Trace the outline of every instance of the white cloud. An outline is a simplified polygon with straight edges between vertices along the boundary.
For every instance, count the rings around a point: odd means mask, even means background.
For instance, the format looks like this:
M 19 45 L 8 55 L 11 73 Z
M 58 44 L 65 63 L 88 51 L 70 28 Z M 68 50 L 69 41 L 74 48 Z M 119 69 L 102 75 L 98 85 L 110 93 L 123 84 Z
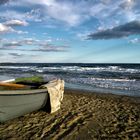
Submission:
M 18 20 L 16 19 L 21 20 L 25 20 L 25 13 L 18 12 L 13 10 L 7 10 L 5 11 L 1 11 L 0 17 L 2 18 L 0 19 L 7 20 Z
M 21 41 L 20 42 L 26 45 L 32 45 L 36 43 L 37 42 L 39 41 L 32 38 L 26 38 Z
M 107 26 L 111 26 L 108 24 L 114 24 L 119 16 L 122 16 L 122 18 L 120 18 L 120 22 L 121 20 L 121 23 L 123 18 L 124 22 L 128 22 L 137 18 L 137 15 L 134 13 L 133 8 L 135 5 L 137 1 L 123 0 L 114 1 L 112 0 L 108 0 L 105 2 L 103 1 L 99 2 L 83 1 L 78 2 L 72 1 L 66 1 L 48 0 L 43 0 L 37 1 L 39 0 L 30 1 L 30 3 L 34 4 L 38 4 L 43 5 L 44 9 L 44 13 L 50 17 L 59 21 L 66 23 L 71 26 L 76 26 L 89 19 L 94 17 L 95 18 L 102 22 L 106 23 Z M 120 15 L 118 15 L 116 14 L 120 13 Z M 29 3 L 29 0 L 25 0 L 28 1 Z
M 87 35 L 88 35 L 92 32 L 89 31 L 88 31 L 81 33 L 77 33 L 76 35 L 81 41 L 85 41 L 87 39 Z
M 17 20 L 13 21 L 5 22 L 4 23 L 0 23 L 0 34 L 11 33 L 23 34 L 27 34 L 29 32 L 26 31 L 16 30 L 10 26 L 14 25 L 13 26 L 21 24 L 20 25 L 20 26 L 24 24 L 25 26 L 26 22 L 24 23 L 25 22 L 21 22 Z M 18 21 L 18 22 L 17 23 L 17 21 Z
M 100 14 L 98 13 L 101 13 L 106 7 L 104 4 L 100 3 L 95 5 L 94 5 L 90 7 L 89 12 L 91 16 L 95 16 Z M 97 18 L 98 18 L 98 17 L 97 16 Z
M 15 33 L 20 34 L 28 34 L 28 31 L 15 30 L 14 31 Z
M 0 33 L 4 33 L 13 32 L 14 30 L 14 29 L 1 23 L 0 24 Z
M 27 45 L 38 45 L 36 44 L 40 41 L 32 38 L 22 38 L 24 39 L 16 40 L 11 40 L 5 39 L 1 39 L 1 47 L 2 45 L 1 49 L 2 48 L 12 49 L 10 48 L 14 46 L 15 47 Z
M 36 9 L 32 9 L 31 11 L 24 13 L 19 12 L 10 10 L 9 11 L 5 11 L 1 13 L 1 15 L 4 19 L 5 16 L 7 19 L 15 19 L 24 20 L 24 19 L 29 21 L 31 20 L 35 21 L 40 22 L 43 20 L 49 21 L 48 20 L 49 18 L 64 22 L 71 26 L 75 26 L 78 25 L 88 17 L 87 15 L 83 14 L 83 10 L 81 10 L 81 6 L 75 5 L 73 3 L 61 2 L 54 0 L 36 0 L 32 1 L 26 0 L 21 0 L 21 1 L 16 3 L 16 1 L 14 2 L 11 1 L 11 3 L 15 3 L 15 6 L 17 3 L 18 7 L 19 5 L 24 6 L 22 5 L 28 6 L 29 4 L 31 5 L 38 4 L 43 7 L 41 8 L 43 9 L 38 8 Z
M 42 10 L 39 8 L 37 9 L 33 9 L 30 11 L 26 13 L 25 14 L 24 16 L 26 20 L 30 21 L 41 22 L 42 22 L 43 18 L 42 14 Z
M 81 16 L 77 13 L 76 13 L 73 5 L 62 4 L 58 3 L 54 3 L 51 5 L 47 5 L 46 10 L 49 15 L 50 17 L 51 15 L 51 17 L 56 19 L 67 23 L 71 26 L 73 26 L 78 25 L 81 21 L 82 20 Z
M 133 39 L 132 39 L 129 41 L 130 43 L 135 44 L 140 43 L 140 38 L 135 38 Z
M 7 20 L 4 24 L 8 26 L 27 26 L 29 24 L 25 21 L 17 20 L 9 20 L 8 22 Z
M 29 3 L 34 5 L 35 4 L 43 5 L 41 6 L 44 8 L 40 9 L 34 9 L 29 13 L 28 14 L 31 18 L 34 15 L 36 15 L 36 19 L 38 16 L 39 18 L 42 11 L 45 15 L 45 19 L 51 17 L 49 18 L 55 19 L 59 21 L 61 21 L 68 24 L 68 25 L 73 26 L 77 25 L 87 17 L 85 15 L 81 16 L 80 11 L 81 13 L 81 7 L 80 7 L 77 5 L 75 5 L 69 2 L 70 3 L 64 2 L 62 2 L 54 0 L 38 0 L 40 1 L 36 0 L 32 1 L 26 0 L 22 0 L 22 3 L 26 4 L 28 3 L 29 5 Z
M 26 7 L 30 5 L 30 7 L 35 7 L 36 4 L 40 8 L 35 8 L 27 12 L 22 13 L 24 12 L 10 11 L 6 11 L 2 12 L 0 16 L 6 17 L 9 19 L 16 19 L 29 21 L 44 22 L 47 24 L 45 25 L 52 23 L 56 24 L 57 23 L 65 23 L 70 26 L 77 26 L 88 20 L 93 18 L 98 20 L 100 22 L 98 23 L 103 23 L 103 24 L 99 26 L 105 26 L 102 28 L 107 28 L 111 26 L 112 25 L 116 26 L 116 21 L 117 21 L 121 24 L 123 24 L 130 21 L 138 19 L 140 16 L 138 8 L 132 9 L 138 4 L 138 0 L 120 0 L 116 1 L 114 0 L 110 0 L 90 1 L 91 0 L 87 1 L 82 0 L 76 1 L 70 0 L 72 1 L 64 0 L 23 0 L 19 1 L 15 0 L 17 1 L 10 1 L 11 5 L 20 6 L 24 6 Z M 53 24 L 51 24 L 52 26 L 53 28 Z

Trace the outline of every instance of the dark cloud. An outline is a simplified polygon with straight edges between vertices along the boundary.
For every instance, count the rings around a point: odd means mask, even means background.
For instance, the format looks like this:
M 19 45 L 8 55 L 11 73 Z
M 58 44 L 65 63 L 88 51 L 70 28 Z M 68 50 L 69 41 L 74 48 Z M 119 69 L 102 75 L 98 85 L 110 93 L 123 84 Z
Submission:
M 67 44 L 58 45 L 50 43 L 50 40 L 46 39 L 47 40 L 40 40 L 33 38 L 25 38 L 18 40 L 9 40 L 0 38 L 0 42 L 1 42 L 0 46 L 0 50 L 10 50 L 28 52 L 26 51 L 39 52 L 67 52 L 70 47 L 71 46 L 65 45 Z M 31 47 L 31 49 L 29 46 L 34 46 L 34 48 Z M 28 46 L 28 48 L 27 47 L 23 48 L 25 47 L 23 46 Z
M 23 55 L 24 54 L 14 53 L 9 53 L 9 55 L 11 55 L 15 57 L 18 57 Z
M 126 24 L 115 27 L 114 28 L 101 31 L 94 33 L 89 34 L 87 37 L 87 39 L 91 39 L 95 40 L 100 39 L 112 39 L 126 37 L 132 35 L 140 34 L 140 21 L 131 21 L 133 22 L 126 23 Z
M 16 47 L 21 46 L 23 45 L 19 42 L 15 42 L 17 41 L 13 42 L 3 44 L 3 47 Z
M 25 39 L 17 41 L 13 41 L 5 43 L 2 43 L 1 47 L 0 45 L 0 50 L 15 50 L 24 51 L 28 51 L 43 52 L 66 52 L 68 50 L 69 46 L 63 45 L 58 45 L 50 44 L 44 40 L 38 40 L 31 38 L 25 38 Z M 35 49 L 28 49 L 20 48 L 20 46 L 24 46 L 25 45 L 29 45 L 33 46 L 32 45 L 36 46 Z
M 10 1 L 11 0 L 0 0 L 0 5 L 4 4 Z

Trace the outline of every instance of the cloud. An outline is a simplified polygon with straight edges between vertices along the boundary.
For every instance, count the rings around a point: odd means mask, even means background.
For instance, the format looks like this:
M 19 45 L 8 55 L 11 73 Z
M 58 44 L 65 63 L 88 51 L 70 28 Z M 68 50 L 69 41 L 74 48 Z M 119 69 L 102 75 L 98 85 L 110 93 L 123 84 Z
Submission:
M 35 7 L 31 7 L 34 9 L 29 10 L 28 10 L 25 12 L 22 11 L 22 12 L 15 9 L 11 9 L 3 11 L 4 10 L 0 11 L 1 15 L 0 13 L 0 19 L 10 21 L 12 21 L 12 25 L 13 24 L 17 26 L 18 25 L 22 26 L 20 25 L 26 26 L 30 24 L 28 23 L 32 21 L 35 22 L 41 22 L 43 21 L 48 22 L 49 18 L 45 15 L 43 13 L 43 9 L 39 8 L 35 9 L 33 8 Z M 25 6 L 24 8 L 26 9 Z M 22 2 L 21 3 L 22 5 Z
M 41 46 L 37 49 L 33 49 L 30 51 L 35 51 L 48 52 L 63 52 L 68 51 L 66 50 L 70 47 L 69 46 L 63 45 L 56 45 L 50 44 L 46 42 L 40 42 L 39 41 L 38 46 Z
M 45 47 L 41 47 L 34 49 L 29 49 L 15 48 L 11 47 L 5 48 L 7 47 L 3 48 L 5 47 L 0 47 L 0 50 L 11 50 L 15 51 L 30 52 L 67 52 L 68 51 L 67 46 L 57 46 L 49 45 Z
M 82 14 L 80 9 L 82 8 L 77 5 L 72 4 L 74 3 L 66 2 L 61 2 L 53 0 L 46 0 L 48 1 L 40 0 L 41 1 L 36 0 L 32 1 L 26 0 L 21 0 L 20 2 L 16 1 L 11 1 L 11 4 L 12 6 L 14 2 L 14 5 L 22 6 L 26 6 L 31 5 L 31 7 L 34 7 L 35 5 L 39 5 L 40 8 L 33 8 L 32 10 L 22 13 L 24 12 L 15 11 L 11 9 L 10 9 L 7 11 L 1 11 L 1 13 L 0 17 L 3 19 L 9 19 L 7 20 L 13 19 L 17 19 L 24 20 L 24 19 L 28 21 L 42 22 L 43 21 L 48 22 L 48 20 L 52 22 L 56 21 L 66 23 L 66 24 L 71 26 L 75 26 L 79 24 L 88 16 L 83 14 Z M 51 27 L 53 27 L 52 25 Z
M 1 23 L 0 24 L 0 34 L 11 33 L 24 34 L 28 34 L 28 32 L 26 31 L 16 30 L 9 26 L 5 25 Z
M 34 9 L 30 11 L 27 15 L 27 17 L 32 17 L 36 16 L 37 17 L 33 19 L 41 19 L 38 21 L 48 21 L 54 22 L 54 19 L 57 24 L 57 22 L 66 23 L 67 25 L 74 26 L 79 25 L 86 17 L 87 19 L 87 15 L 83 14 L 83 10 L 81 8 L 81 4 L 79 5 L 76 4 L 76 5 L 72 2 L 68 1 L 64 1 L 50 0 L 45 0 L 47 1 L 42 0 L 38 1 L 38 0 L 31 1 L 27 0 L 21 0 L 25 5 L 27 4 L 34 5 L 38 5 L 42 8 L 38 9 Z M 50 27 L 54 27 L 56 26 L 52 26 Z
M 0 23 L 0 34 L 11 33 L 23 34 L 27 34 L 29 32 L 26 31 L 16 30 L 12 27 L 10 26 L 22 26 L 23 25 L 24 26 L 28 24 L 25 22 L 24 22 L 17 20 L 10 20 L 12 21 L 3 22 L 5 23 Z
M 29 51 L 45 52 L 66 52 L 67 51 L 66 47 L 67 48 L 66 46 L 57 46 L 49 45 L 45 47 L 41 47 L 37 49 L 33 49 Z
M 4 24 L 7 26 L 27 26 L 29 24 L 25 21 L 17 20 L 8 20 L 10 21 L 6 21 Z
M 8 54 L 13 56 L 16 57 L 23 56 L 23 54 L 17 53 L 8 53 Z
M 19 42 L 23 45 L 36 45 L 39 41 L 39 40 L 31 38 L 25 38 Z
M 120 4 L 120 7 L 126 10 L 131 10 L 132 8 L 135 4 L 134 0 L 127 0 Z
M 8 43 L 3 44 L 3 47 L 8 47 L 6 48 L 11 47 L 16 47 L 21 46 L 23 45 L 19 42 L 17 41 L 13 41 Z
M 15 30 L 14 31 L 15 33 L 20 34 L 28 34 L 28 31 Z
M 140 43 L 140 38 L 135 38 L 131 40 L 128 42 L 134 44 Z
M 26 13 L 20 12 L 12 9 L 8 9 L 10 10 L 0 11 L 1 15 L 0 13 L 0 18 L 7 21 L 8 20 L 17 20 L 17 19 L 22 21 L 26 19 L 26 15 L 25 17 Z
M 135 35 L 140 34 L 140 21 L 134 21 L 127 23 L 123 25 L 118 26 L 111 29 L 104 30 L 96 32 L 97 33 L 92 33 L 87 36 L 87 39 L 91 39 L 95 40 L 98 39 L 113 39 L 125 37 L 132 35 Z
M 14 29 L 1 23 L 0 24 L 0 34 L 3 33 L 13 32 L 14 30 Z
M 1 11 L 1 15 L 0 16 L 2 18 L 15 19 L 20 19 L 30 21 L 43 22 L 48 23 L 52 23 L 54 24 L 48 24 L 51 25 L 55 24 L 56 25 L 60 23 L 66 23 L 64 24 L 74 27 L 72 26 L 77 26 L 91 19 L 95 19 L 99 21 L 99 26 L 107 27 L 107 28 L 111 27 L 112 23 L 114 26 L 117 20 L 120 24 L 121 24 L 135 20 L 140 18 L 139 9 L 140 3 L 139 5 L 139 0 L 99 0 L 101 1 L 93 0 L 42 0 L 19 0 L 21 1 L 15 0 L 11 0 L 8 5 L 14 6 L 27 7 L 30 5 L 30 10 L 32 7 L 32 10 L 24 12 L 20 12 L 22 11 L 20 10 L 15 9 L 13 12 L 11 8 L 7 11 Z
M 11 49 L 11 47 L 17 47 L 26 45 L 30 45 L 33 46 L 31 45 L 38 46 L 40 41 L 40 40 L 35 39 L 31 38 L 24 38 L 20 40 L 13 40 L 11 41 L 6 39 L 5 41 L 5 39 L 1 39 L 1 45 L 2 47 L 1 48 L 7 49 Z
M 0 0 L 0 5 L 7 3 L 9 0 Z
M 51 44 L 48 42 L 46 41 L 48 40 L 39 40 L 31 38 L 24 38 L 23 40 L 13 41 L 6 41 L 6 42 L 8 43 L 3 43 L 5 42 L 5 40 L 2 41 L 1 44 L 0 50 L 12 50 L 27 51 L 43 52 L 64 52 L 68 51 L 69 46 L 63 45 L 57 45 Z M 28 49 L 30 48 L 26 49 L 20 47 L 28 46 L 26 45 L 30 46 L 34 46 L 36 48 L 34 49 Z

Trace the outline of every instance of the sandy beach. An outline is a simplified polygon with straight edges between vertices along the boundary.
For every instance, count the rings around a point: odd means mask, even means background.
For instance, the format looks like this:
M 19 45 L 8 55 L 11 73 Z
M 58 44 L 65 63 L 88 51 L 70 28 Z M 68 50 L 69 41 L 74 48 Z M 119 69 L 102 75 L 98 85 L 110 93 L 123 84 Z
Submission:
M 102 140 L 109 139 L 129 139 L 140 140 L 140 98 L 133 97 L 121 96 L 109 94 L 100 94 L 84 91 L 74 90 L 70 90 L 66 89 L 64 95 L 64 99 L 60 110 L 55 113 L 50 114 L 41 109 L 41 110 L 27 114 L 23 116 L 0 124 L 0 140 L 29 140 L 27 139 L 35 140 L 45 140 L 52 139 L 56 140 L 60 139 L 67 140 L 85 140 L 104 139 Z

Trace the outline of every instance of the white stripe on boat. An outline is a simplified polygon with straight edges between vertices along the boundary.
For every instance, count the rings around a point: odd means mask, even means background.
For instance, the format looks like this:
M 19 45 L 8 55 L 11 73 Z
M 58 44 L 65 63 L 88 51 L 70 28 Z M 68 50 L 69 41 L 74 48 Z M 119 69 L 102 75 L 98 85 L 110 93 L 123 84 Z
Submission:
M 8 80 L 0 81 L 4 83 L 11 82 L 15 81 L 15 79 L 10 79 Z

